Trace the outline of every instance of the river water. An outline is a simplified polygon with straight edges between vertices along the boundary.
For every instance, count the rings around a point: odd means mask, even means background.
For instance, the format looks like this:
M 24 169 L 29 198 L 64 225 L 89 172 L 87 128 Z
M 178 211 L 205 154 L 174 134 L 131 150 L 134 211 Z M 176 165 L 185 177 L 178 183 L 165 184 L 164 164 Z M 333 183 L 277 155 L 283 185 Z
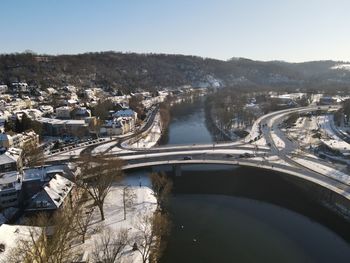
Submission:
M 255 169 L 225 167 L 221 166 L 191 166 L 183 167 L 183 176 L 174 178 L 174 194 L 171 199 L 169 208 L 173 226 L 161 263 L 196 262 L 274 262 L 278 263 L 291 262 L 350 262 L 350 224 L 314 201 L 305 193 L 301 192 L 299 188 L 289 182 L 281 175 Z M 177 105 L 172 110 L 173 117 L 167 135 L 163 140 L 163 144 L 181 144 L 208 143 L 212 142 L 212 136 L 207 128 L 203 106 L 203 99 Z

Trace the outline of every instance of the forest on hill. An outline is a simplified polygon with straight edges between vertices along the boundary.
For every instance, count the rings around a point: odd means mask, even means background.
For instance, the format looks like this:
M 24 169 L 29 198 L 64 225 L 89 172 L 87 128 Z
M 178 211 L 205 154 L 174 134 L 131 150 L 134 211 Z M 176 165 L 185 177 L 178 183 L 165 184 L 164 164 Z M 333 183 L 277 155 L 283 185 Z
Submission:
M 13 82 L 24 82 L 44 89 L 50 87 L 60 87 L 68 84 L 83 88 L 100 87 L 106 90 L 121 90 L 125 93 L 141 89 L 150 91 L 163 88 L 176 88 L 183 85 L 190 85 L 194 87 L 228 87 L 243 86 L 261 88 L 312 89 L 338 89 L 347 88 L 350 83 L 350 74 L 349 67 L 343 66 L 346 62 L 328 61 L 317 61 L 301 63 L 290 63 L 279 61 L 262 62 L 241 58 L 234 58 L 227 61 L 191 56 L 179 55 L 123 53 L 111 52 L 89 53 L 74 55 L 39 55 L 29 52 L 24 53 L 8 54 L 0 55 L 0 84 L 9 84 Z

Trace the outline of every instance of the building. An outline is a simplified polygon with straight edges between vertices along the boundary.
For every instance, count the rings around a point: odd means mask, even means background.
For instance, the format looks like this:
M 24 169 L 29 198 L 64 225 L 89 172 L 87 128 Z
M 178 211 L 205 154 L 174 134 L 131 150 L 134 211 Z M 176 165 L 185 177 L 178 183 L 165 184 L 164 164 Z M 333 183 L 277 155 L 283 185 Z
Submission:
M 133 118 L 133 119 L 136 123 L 137 117 L 137 113 L 131 109 L 123 109 L 125 110 L 120 110 L 113 114 L 113 117 L 117 118 L 122 117 L 128 117 Z
M 100 129 L 100 134 L 106 136 L 110 136 L 119 135 L 123 134 L 123 127 L 121 123 L 116 119 L 111 119 L 113 120 L 106 120 L 105 122 Z
M 135 128 L 135 122 L 134 118 L 130 117 L 121 117 L 117 118 L 117 120 L 121 125 L 123 130 L 123 134 L 125 134 L 134 130 Z
M 57 118 L 62 119 L 70 119 L 71 117 L 71 113 L 73 109 L 72 107 L 66 106 L 61 106 L 63 107 L 59 107 L 55 109 L 56 115 Z
M 20 193 L 21 187 L 21 176 L 19 172 L 15 171 L 11 171 L 11 172 L 0 173 L 0 208 L 1 210 L 5 208 L 12 207 L 17 207 L 19 204 Z
M 11 84 L 12 90 L 12 92 L 16 93 L 19 92 L 27 92 L 29 91 L 28 86 L 28 84 L 24 82 L 14 82 Z
M 91 111 L 85 107 L 77 107 L 73 109 L 71 113 L 71 117 L 74 119 L 82 120 L 88 118 L 92 117 L 91 116 Z
M 35 147 L 39 145 L 39 135 L 37 134 L 32 130 L 21 133 L 17 134 L 16 134 L 12 136 L 13 144 L 12 148 L 13 147 L 19 148 L 23 149 L 29 147 Z
M 22 154 L 22 150 L 17 148 L 10 148 L 8 149 L 3 149 L 0 153 L 0 173 L 8 172 L 13 171 L 18 171 L 22 169 L 22 160 L 21 156 Z
M 25 110 L 14 111 L 13 114 L 12 118 L 21 120 L 24 114 L 26 114 L 30 119 L 35 120 L 43 116 L 43 112 L 37 109 L 23 109 Z
M 64 177 L 58 174 L 54 174 L 49 181 L 43 187 L 43 189 L 32 197 L 25 211 L 39 211 L 56 210 L 63 206 L 64 203 L 68 200 L 74 185 L 71 181 Z
M 74 174 L 67 165 L 51 165 L 49 166 L 43 166 L 23 169 L 23 173 L 22 180 L 23 181 L 22 186 L 23 197 L 25 201 L 29 199 L 34 195 L 41 191 L 44 185 L 48 183 L 55 175 L 59 175 L 64 177 L 71 181 L 74 179 Z
M 331 105 L 335 103 L 336 103 L 336 99 L 332 98 L 334 97 L 322 96 L 324 97 L 321 97 L 319 101 L 319 105 Z
M 27 147 L 35 147 L 39 145 L 39 135 L 37 134 L 32 130 L 12 135 L 4 133 L 0 134 L 0 147 L 8 148 L 13 147 L 23 149 Z
M 37 120 L 42 124 L 43 129 L 43 133 L 44 135 L 53 136 L 61 136 L 65 135 L 78 136 L 84 136 L 89 134 L 88 124 L 87 121 L 89 120 L 64 120 L 49 118 L 41 118 Z

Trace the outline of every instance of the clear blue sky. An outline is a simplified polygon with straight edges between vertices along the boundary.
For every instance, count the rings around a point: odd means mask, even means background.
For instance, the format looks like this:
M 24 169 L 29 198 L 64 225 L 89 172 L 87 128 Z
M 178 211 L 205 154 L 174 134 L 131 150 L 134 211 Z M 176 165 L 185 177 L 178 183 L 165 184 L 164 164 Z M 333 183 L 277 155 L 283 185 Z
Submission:
M 329 59 L 350 61 L 350 1 L 344 0 L 174 0 L 0 0 L 0 53 L 22 52 L 29 49 L 38 53 L 57 54 L 71 54 L 92 51 L 106 51 L 170 53 L 197 55 L 227 60 L 232 57 L 244 57 L 261 60 L 272 60 L 301 61 Z

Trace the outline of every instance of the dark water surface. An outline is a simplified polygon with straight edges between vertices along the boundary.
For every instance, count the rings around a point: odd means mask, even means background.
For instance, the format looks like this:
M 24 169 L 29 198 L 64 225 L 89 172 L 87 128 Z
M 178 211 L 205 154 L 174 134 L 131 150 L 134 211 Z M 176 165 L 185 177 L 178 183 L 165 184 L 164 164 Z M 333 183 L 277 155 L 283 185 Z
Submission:
M 172 117 L 167 133 L 167 137 L 162 141 L 164 145 L 185 144 L 208 143 L 212 142 L 212 138 L 211 134 L 207 128 L 205 120 L 204 103 L 204 98 L 198 98 L 193 101 L 181 103 L 174 106 L 171 111 Z
M 350 254 L 349 245 L 336 234 L 317 223 L 301 215 L 278 206 L 259 201 L 229 196 L 213 195 L 178 195 L 171 200 L 171 209 L 174 225 L 165 255 L 162 262 L 299 262 L 349 262 Z

